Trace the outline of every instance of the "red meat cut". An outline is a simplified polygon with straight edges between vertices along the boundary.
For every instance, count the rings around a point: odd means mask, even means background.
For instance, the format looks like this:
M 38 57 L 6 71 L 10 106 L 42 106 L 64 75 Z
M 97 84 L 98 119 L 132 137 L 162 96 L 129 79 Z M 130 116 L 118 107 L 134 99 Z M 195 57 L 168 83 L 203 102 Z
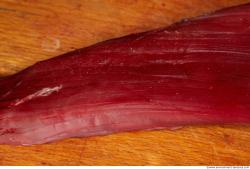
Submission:
M 222 10 L 211 14 L 183 21 L 166 28 L 145 32 L 107 41 L 85 48 L 74 51 L 36 64 L 14 75 L 0 79 L 0 144 L 28 145 L 45 143 L 66 138 L 109 134 L 117 132 L 139 130 L 148 130 L 179 127 L 179 126 L 211 124 L 250 124 L 250 4 Z

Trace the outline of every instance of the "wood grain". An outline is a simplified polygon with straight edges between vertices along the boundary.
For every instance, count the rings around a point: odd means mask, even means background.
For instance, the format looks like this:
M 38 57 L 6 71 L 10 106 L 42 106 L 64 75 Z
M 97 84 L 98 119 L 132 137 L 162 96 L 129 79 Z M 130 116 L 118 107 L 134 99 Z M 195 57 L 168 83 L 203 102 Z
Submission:
M 51 1 L 47 0 L 0 0 L 0 76 L 12 74 L 40 60 L 43 60 L 72 50 L 90 45 L 100 41 L 133 33 L 160 27 L 166 26 L 181 19 L 196 16 L 222 8 L 249 2 L 250 0 L 141 0 L 57 0 Z M 248 142 L 250 139 L 250 127 L 244 126 L 200 126 L 198 127 L 188 127 L 174 131 L 165 130 L 159 131 L 145 131 L 115 134 L 107 136 L 76 139 L 68 139 L 51 144 L 39 145 L 28 147 L 19 147 L 3 145 L 0 146 L 0 165 L 250 165 L 250 146 Z

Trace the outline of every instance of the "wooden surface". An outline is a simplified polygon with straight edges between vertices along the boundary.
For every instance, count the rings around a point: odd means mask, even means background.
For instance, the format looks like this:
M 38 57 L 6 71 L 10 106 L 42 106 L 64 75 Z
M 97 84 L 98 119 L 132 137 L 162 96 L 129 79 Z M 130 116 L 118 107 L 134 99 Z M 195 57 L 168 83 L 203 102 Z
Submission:
M 0 76 L 12 74 L 40 60 L 42 60 L 107 39 L 121 36 L 132 33 L 143 31 L 168 25 L 183 18 L 195 16 L 218 9 L 247 2 L 250 2 L 250 0 L 52 0 L 0 0 Z M 199 127 L 188 127 L 174 131 L 165 130 L 159 131 L 146 131 L 115 134 L 107 136 L 76 139 L 68 139 L 51 144 L 31 146 L 32 147 L 19 147 L 0 145 L 0 165 L 250 165 L 250 127 L 244 126 L 201 126 Z

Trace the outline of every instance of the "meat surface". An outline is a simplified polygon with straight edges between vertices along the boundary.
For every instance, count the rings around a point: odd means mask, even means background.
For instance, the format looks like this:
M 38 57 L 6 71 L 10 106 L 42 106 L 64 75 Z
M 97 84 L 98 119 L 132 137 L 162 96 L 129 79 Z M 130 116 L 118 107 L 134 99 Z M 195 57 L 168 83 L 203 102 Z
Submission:
M 226 9 L 214 13 L 183 21 L 166 28 L 145 32 L 107 41 L 85 48 L 74 51 L 36 64 L 14 75 L 0 79 L 0 144 L 28 145 L 45 143 L 66 138 L 109 134 L 116 132 L 139 130 L 148 130 L 179 127 L 188 125 L 227 124 L 250 124 L 250 4 Z

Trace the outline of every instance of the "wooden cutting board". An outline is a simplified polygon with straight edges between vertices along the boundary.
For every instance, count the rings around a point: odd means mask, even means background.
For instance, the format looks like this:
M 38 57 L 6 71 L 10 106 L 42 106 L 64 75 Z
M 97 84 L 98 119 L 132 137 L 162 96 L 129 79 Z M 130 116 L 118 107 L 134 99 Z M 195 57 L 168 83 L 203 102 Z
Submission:
M 101 41 L 112 38 L 165 26 L 184 18 L 195 16 L 222 8 L 249 2 L 249 0 L 131 0 L 21 0 L 0 0 L 0 76 L 12 74 L 38 61 L 53 57 L 57 55 Z M 244 126 L 201 126 L 197 127 L 188 127 L 174 131 L 165 130 L 159 131 L 145 131 L 115 134 L 107 136 L 76 139 L 68 139 L 51 144 L 37 145 L 29 147 L 0 145 L 0 165 L 250 165 L 250 127 Z

